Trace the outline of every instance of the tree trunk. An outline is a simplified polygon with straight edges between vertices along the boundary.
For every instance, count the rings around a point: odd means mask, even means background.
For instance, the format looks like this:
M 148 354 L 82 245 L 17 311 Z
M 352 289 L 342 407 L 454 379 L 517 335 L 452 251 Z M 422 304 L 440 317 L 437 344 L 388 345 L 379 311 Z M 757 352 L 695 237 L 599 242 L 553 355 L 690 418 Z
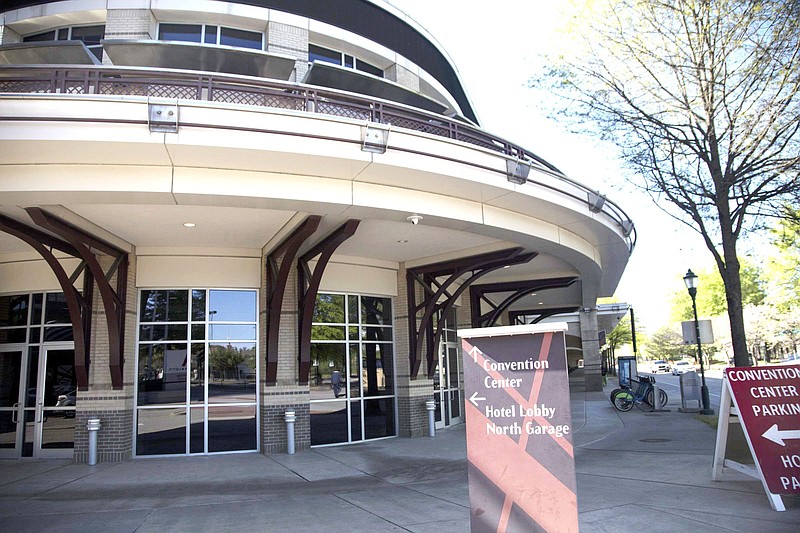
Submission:
M 736 252 L 736 241 L 731 237 L 727 238 L 723 234 L 723 249 L 725 264 L 719 269 L 725 288 L 728 314 L 730 325 L 731 337 L 735 366 L 750 366 L 744 323 L 742 299 L 742 292 L 740 274 L 740 264 Z

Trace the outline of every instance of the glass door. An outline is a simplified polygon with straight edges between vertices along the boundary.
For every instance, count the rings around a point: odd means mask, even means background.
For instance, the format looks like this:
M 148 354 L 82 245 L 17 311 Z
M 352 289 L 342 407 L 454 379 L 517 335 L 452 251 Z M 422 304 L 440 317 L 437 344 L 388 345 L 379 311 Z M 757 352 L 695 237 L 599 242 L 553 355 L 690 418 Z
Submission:
M 434 377 L 434 398 L 436 402 L 435 425 L 437 429 L 461 423 L 461 394 L 459 384 L 459 350 L 456 343 L 442 341 L 439 345 L 438 365 Z
M 69 458 L 73 456 L 76 418 L 76 404 L 77 382 L 74 363 L 74 350 L 72 346 L 45 346 L 38 369 L 38 386 L 36 390 L 36 405 L 30 414 L 26 413 L 26 442 L 27 440 L 27 419 L 32 414 L 35 421 L 33 433 L 33 454 L 35 458 Z
M 24 350 L 7 347 L 0 347 L 0 458 L 16 458 L 20 456 L 22 446 L 21 435 L 21 422 L 24 418 L 22 406 L 25 400 L 22 371 Z

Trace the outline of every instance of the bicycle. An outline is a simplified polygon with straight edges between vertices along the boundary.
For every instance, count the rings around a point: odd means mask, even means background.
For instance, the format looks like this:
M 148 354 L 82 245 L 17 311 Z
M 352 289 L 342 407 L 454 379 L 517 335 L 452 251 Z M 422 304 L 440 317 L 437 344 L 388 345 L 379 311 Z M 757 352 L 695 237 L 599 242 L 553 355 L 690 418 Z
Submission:
M 654 393 L 654 389 L 653 384 L 656 378 L 645 376 L 639 376 L 639 385 L 635 391 L 629 388 L 616 389 L 612 392 L 611 397 L 612 403 L 617 410 L 624 412 L 630 411 L 634 405 L 641 404 L 646 404 L 653 408 L 654 404 L 653 399 Z M 665 391 L 659 389 L 659 408 L 664 407 L 668 402 L 668 397 Z

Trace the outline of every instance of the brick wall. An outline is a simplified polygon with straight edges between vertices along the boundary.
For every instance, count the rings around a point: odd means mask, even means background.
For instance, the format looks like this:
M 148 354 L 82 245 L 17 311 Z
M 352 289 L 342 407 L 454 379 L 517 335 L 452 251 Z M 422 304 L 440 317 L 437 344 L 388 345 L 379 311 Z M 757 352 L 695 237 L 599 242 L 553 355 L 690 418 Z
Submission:
M 295 450 L 298 452 L 309 449 L 311 443 L 310 428 L 309 391 L 297 388 L 293 390 L 274 390 L 262 395 L 261 418 L 261 448 L 263 454 L 287 453 L 287 432 L 285 420 L 285 411 L 294 410 L 296 415 L 295 430 Z
M 267 26 L 266 43 L 266 51 L 296 57 L 295 70 L 289 81 L 301 81 L 308 69 L 308 29 L 277 22 L 270 21 Z

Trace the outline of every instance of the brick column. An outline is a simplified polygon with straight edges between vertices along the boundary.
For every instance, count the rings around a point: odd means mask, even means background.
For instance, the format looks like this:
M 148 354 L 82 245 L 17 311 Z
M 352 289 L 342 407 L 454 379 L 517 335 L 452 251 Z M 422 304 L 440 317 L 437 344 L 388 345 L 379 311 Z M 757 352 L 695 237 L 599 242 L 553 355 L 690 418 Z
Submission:
M 597 311 L 595 307 L 591 309 L 583 309 L 579 310 L 582 349 L 584 362 L 585 382 L 586 391 L 602 391 L 601 359 L 597 318 Z
M 110 8 L 107 12 L 105 27 L 105 39 L 125 39 L 144 40 L 157 38 L 156 31 L 156 27 L 157 23 L 150 10 L 146 9 L 116 9 Z M 103 60 L 103 64 L 110 64 L 110 61 L 104 53 Z
M 294 72 L 288 81 L 293 81 L 298 82 L 302 80 L 308 69 L 308 53 L 309 33 L 307 28 L 300 27 L 273 21 L 269 21 L 267 26 L 266 43 L 266 51 L 288 55 L 296 58 Z
M 136 375 L 136 311 L 137 294 L 135 284 L 135 257 L 129 253 L 129 260 L 125 322 L 123 390 L 113 390 L 109 368 L 109 345 L 107 324 L 100 292 L 95 287 L 94 294 L 90 351 L 91 364 L 89 375 L 89 390 L 77 392 L 74 460 L 78 462 L 88 462 L 88 432 L 86 428 L 89 418 L 100 418 L 101 427 L 98 437 L 98 462 L 113 462 L 127 460 L 132 457 L 134 440 L 133 423 L 133 394 Z M 100 257 L 100 264 L 105 269 L 109 268 L 113 261 L 110 257 Z M 112 288 L 116 286 L 116 274 L 111 281 Z
M 266 294 L 266 259 L 262 259 L 262 287 L 260 298 L 260 321 L 259 325 L 260 349 L 260 388 L 261 394 L 260 417 L 260 428 L 261 450 L 263 454 L 287 453 L 287 435 L 284 414 L 287 410 L 294 410 L 296 414 L 295 433 L 295 451 L 301 451 L 310 448 L 310 398 L 308 385 L 302 386 L 298 384 L 298 367 L 299 347 L 297 287 L 297 269 L 292 267 L 287 283 L 281 316 L 280 328 L 277 384 L 273 386 L 265 386 L 266 368 L 266 323 L 267 317 Z
M 416 379 L 412 380 L 410 375 L 409 346 L 409 320 L 416 320 L 408 315 L 408 298 L 406 284 L 406 269 L 403 263 L 398 272 L 398 294 L 393 309 L 394 315 L 396 382 L 398 413 L 399 437 L 418 436 L 427 435 L 428 417 L 425 405 L 426 401 L 433 399 L 433 381 L 427 378 L 427 364 L 423 361 Z M 425 354 L 419 354 L 423 359 Z

